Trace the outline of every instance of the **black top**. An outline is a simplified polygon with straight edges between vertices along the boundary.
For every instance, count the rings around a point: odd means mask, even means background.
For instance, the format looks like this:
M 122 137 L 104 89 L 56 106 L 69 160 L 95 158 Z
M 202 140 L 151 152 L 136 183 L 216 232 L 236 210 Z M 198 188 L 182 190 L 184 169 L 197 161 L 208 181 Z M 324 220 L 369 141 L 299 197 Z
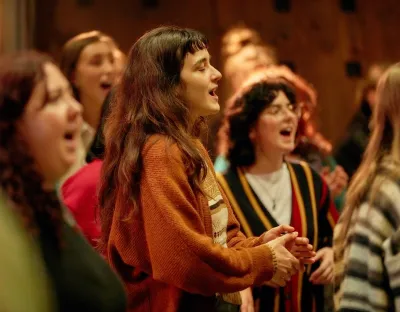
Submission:
M 338 145 L 334 153 L 334 156 L 338 164 L 341 165 L 349 176 L 351 178 L 360 165 L 362 160 L 363 155 L 369 140 L 370 132 L 369 125 L 372 112 L 368 102 L 364 101 L 356 115 L 355 115 L 347 129 L 346 136 Z
M 76 228 L 69 224 L 67 220 L 63 222 L 61 230 L 60 242 L 55 238 L 54 231 L 50 230 L 49 223 L 45 222 L 42 217 L 37 219 L 41 219 L 38 223 L 41 230 L 40 239 L 40 244 L 47 269 L 52 282 L 58 304 L 59 311 L 116 312 L 126 312 L 126 297 L 122 283 L 108 265 L 79 232 Z

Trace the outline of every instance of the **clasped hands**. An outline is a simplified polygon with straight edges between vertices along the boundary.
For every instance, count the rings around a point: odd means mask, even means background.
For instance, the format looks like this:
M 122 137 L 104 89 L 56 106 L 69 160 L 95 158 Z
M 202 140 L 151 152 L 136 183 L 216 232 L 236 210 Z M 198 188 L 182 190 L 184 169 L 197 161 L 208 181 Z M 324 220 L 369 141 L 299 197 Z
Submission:
M 265 284 L 272 287 L 281 287 L 286 285 L 293 275 L 300 271 L 304 271 L 305 267 L 305 264 L 313 264 L 316 260 L 316 254 L 313 249 L 313 246 L 309 242 L 308 238 L 302 237 L 298 237 L 298 232 L 295 232 L 293 227 L 288 225 L 280 225 L 264 233 L 262 238 L 264 243 L 266 243 L 274 252 L 277 260 L 275 272 L 271 280 Z

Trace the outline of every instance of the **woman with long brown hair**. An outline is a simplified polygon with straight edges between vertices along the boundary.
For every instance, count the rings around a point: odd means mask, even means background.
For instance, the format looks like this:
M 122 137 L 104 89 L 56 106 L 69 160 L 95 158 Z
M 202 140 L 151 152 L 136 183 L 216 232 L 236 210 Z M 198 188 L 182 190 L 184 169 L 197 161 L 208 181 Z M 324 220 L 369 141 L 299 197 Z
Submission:
M 218 186 L 212 164 L 207 152 L 198 138 L 204 118 L 219 111 L 218 97 L 216 91 L 221 75 L 210 63 L 207 40 L 203 34 L 193 30 L 174 27 L 159 27 L 145 34 L 133 45 L 129 54 L 127 67 L 116 93 L 116 98 L 105 126 L 105 155 L 102 170 L 102 183 L 99 196 L 102 227 L 102 240 L 100 246 L 107 259 L 124 280 L 129 295 L 129 311 L 215 311 L 222 307 L 228 311 L 238 311 L 240 302 L 239 291 L 253 284 L 257 285 L 272 279 L 281 284 L 285 284 L 292 274 L 300 269 L 299 261 L 290 254 L 284 244 L 295 244 L 297 234 L 292 227 L 285 226 L 277 227 L 259 237 L 245 239 L 224 194 Z M 298 243 L 303 247 L 306 263 L 313 254 L 307 240 L 297 238 Z
M 69 83 L 57 67 L 47 56 L 34 52 L 22 52 L 14 55 L 3 56 L 0 62 L 0 188 L 7 198 L 11 207 L 17 212 L 26 230 L 35 240 L 39 246 L 41 255 L 55 295 L 57 311 L 90 311 L 123 312 L 126 304 L 122 285 L 103 259 L 98 255 L 79 233 L 71 217 L 62 206 L 57 196 L 56 184 L 59 179 L 76 160 L 76 151 L 82 123 L 82 107 L 73 97 Z
M 109 93 L 116 80 L 116 67 L 114 54 L 116 50 L 116 44 L 112 38 L 102 32 L 96 31 L 89 31 L 75 36 L 65 43 L 62 50 L 60 64 L 60 68 L 72 86 L 73 94 L 76 100 L 82 105 L 84 122 L 83 125 L 80 145 L 78 151 L 78 157 L 76 162 L 64 177 L 62 182 L 85 164 L 85 158 L 94 137 L 95 132 L 98 127 L 103 104 L 106 97 Z
M 380 79 L 377 88 L 377 96 L 372 116 L 372 133 L 361 164 L 353 178 L 347 194 L 345 207 L 334 234 L 336 296 L 335 303 L 338 311 L 400 311 L 400 305 L 399 279 L 400 273 L 400 241 L 399 237 L 400 219 L 400 126 L 400 62 L 389 68 Z

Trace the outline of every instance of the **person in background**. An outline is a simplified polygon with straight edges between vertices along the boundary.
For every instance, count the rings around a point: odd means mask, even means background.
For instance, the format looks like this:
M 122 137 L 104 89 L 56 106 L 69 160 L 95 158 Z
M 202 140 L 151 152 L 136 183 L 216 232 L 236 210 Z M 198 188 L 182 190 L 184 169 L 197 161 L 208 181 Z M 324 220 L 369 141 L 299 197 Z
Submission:
M 372 65 L 369 70 L 366 78 L 361 85 L 361 92 L 358 91 L 357 98 L 360 98 L 359 102 L 360 102 L 358 110 L 352 119 L 346 130 L 346 134 L 337 145 L 334 151 L 334 156 L 336 160 L 344 169 L 350 178 L 354 175 L 360 164 L 370 136 L 370 120 L 376 100 L 376 86 L 379 79 L 383 73 L 388 67 L 388 64 L 384 63 L 378 63 Z
M 306 161 L 311 165 L 313 169 L 320 173 L 327 183 L 329 187 L 336 206 L 340 212 L 343 206 L 345 191 L 348 181 L 348 177 L 343 168 L 338 165 L 332 154 L 332 145 L 317 129 L 315 121 L 315 112 L 317 104 L 317 92 L 311 85 L 300 76 L 294 73 L 288 68 L 278 64 L 277 53 L 273 47 L 264 43 L 259 33 L 253 29 L 247 27 L 243 25 L 239 25 L 227 31 L 222 40 L 222 54 L 224 62 L 224 73 L 233 89 L 233 95 L 242 86 L 244 81 L 251 75 L 260 70 L 268 69 L 270 76 L 282 75 L 294 85 L 299 96 L 305 96 L 302 116 L 299 123 L 296 148 L 291 155 L 292 159 L 298 159 Z M 215 169 L 219 172 L 224 172 L 228 166 L 226 159 L 217 148 L 217 156 L 215 162 Z
M 56 189 L 57 182 L 76 161 L 82 122 L 82 106 L 74 99 L 70 85 L 57 66 L 46 56 L 37 52 L 29 51 L 1 57 L 0 63 L 0 189 L 9 200 L 9 205 L 19 216 L 26 232 L 33 237 L 39 246 L 40 254 L 55 295 L 56 311 L 89 311 L 122 312 L 126 310 L 126 299 L 121 282 L 102 258 L 86 241 L 79 232 L 72 217 L 59 201 Z
M 111 91 L 103 104 L 100 123 L 90 149 L 86 158 L 87 164 L 80 169 L 66 180 L 61 189 L 62 198 L 66 206 L 71 212 L 85 237 L 86 237 L 93 247 L 97 247 L 101 234 L 101 223 L 98 215 L 99 211 L 98 204 L 98 191 L 102 161 L 104 154 L 104 136 L 103 134 L 104 124 L 110 108 L 113 92 Z
M 400 273 L 399 235 L 400 221 L 400 147 L 400 63 L 397 63 L 384 72 L 378 83 L 375 103 L 372 114 L 372 129 L 371 136 L 362 161 L 352 180 L 347 194 L 345 208 L 340 218 L 334 234 L 335 268 L 335 303 L 336 311 L 400 311 L 399 279 Z
M 115 81 L 117 84 L 120 80 L 122 76 L 126 66 L 127 58 L 126 54 L 119 49 L 120 48 L 115 48 L 113 52 L 115 68 L 116 73 L 115 77 Z
M 126 54 L 122 51 L 113 38 L 107 35 L 106 40 L 111 43 L 113 56 L 114 57 L 115 73 L 115 80 L 117 84 L 119 82 L 124 70 L 126 66 L 127 58 Z
M 84 121 L 77 161 L 62 179 L 61 184 L 70 176 L 85 164 L 85 158 L 99 124 L 102 106 L 106 97 L 109 93 L 116 81 L 116 74 L 115 55 L 117 46 L 113 39 L 107 35 L 98 31 L 91 31 L 77 35 L 66 42 L 62 50 L 60 64 L 60 68 L 72 86 L 74 97 L 83 106 L 83 117 Z
M 254 284 L 258 285 L 270 280 L 283 285 L 305 263 L 313 262 L 314 252 L 306 239 L 298 238 L 292 227 L 283 225 L 258 236 L 246 239 L 241 232 L 225 195 L 218 186 L 211 161 L 206 150 L 198 138 L 205 117 L 216 113 L 220 110 L 216 91 L 222 74 L 211 65 L 207 39 L 198 31 L 171 26 L 153 29 L 142 36 L 132 47 L 128 57 L 128 64 L 116 93 L 115 100 L 105 126 L 105 155 L 102 168 L 99 196 L 102 236 L 99 247 L 109 262 L 124 280 L 129 299 L 129 311 L 238 311 L 240 304 L 239 291 Z M 293 246 L 303 251 L 299 261 L 288 250 Z
M 290 162 L 284 159 L 295 149 L 297 130 L 302 113 L 302 101 L 296 98 L 295 87 L 276 71 L 273 75 L 270 69 L 257 71 L 248 79 L 227 104 L 222 125 L 218 134 L 218 145 L 228 149 L 224 152 L 230 164 L 229 169 L 222 173 L 217 174 L 218 181 L 228 198 L 244 232 L 249 237 L 256 236 L 276 226 L 289 223 L 303 236 L 307 237 L 315 249 L 318 262 L 308 268 L 306 272 L 293 276 L 285 288 L 272 282 L 265 283 L 266 286 L 254 288 L 254 296 L 260 311 L 324 311 L 324 286 L 333 282 L 333 267 L 332 234 L 338 215 L 330 196 L 328 187 L 322 178 L 305 162 Z
M 258 32 L 244 25 L 239 25 L 231 28 L 225 33 L 222 39 L 222 44 L 221 53 L 223 61 L 223 72 L 234 93 L 240 88 L 242 84 L 255 70 L 273 65 L 277 65 L 278 61 L 275 49 L 270 45 L 266 45 Z

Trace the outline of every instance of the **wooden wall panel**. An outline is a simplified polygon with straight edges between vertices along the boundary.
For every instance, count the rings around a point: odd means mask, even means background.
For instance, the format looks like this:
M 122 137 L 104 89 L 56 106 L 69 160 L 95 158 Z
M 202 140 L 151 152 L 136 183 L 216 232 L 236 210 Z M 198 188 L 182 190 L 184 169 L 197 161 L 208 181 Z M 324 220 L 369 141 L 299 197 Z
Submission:
M 396 0 L 377 1 L 373 0 L 356 0 L 357 8 L 356 13 L 345 13 L 340 10 L 339 1 L 333 0 L 292 0 L 290 13 L 275 13 L 272 0 L 216 0 L 202 1 L 160 0 L 157 8 L 144 8 L 139 0 L 91 0 L 92 5 L 80 6 L 78 1 L 37 0 L 37 23 L 36 40 L 38 48 L 49 52 L 58 58 L 62 44 L 70 37 L 80 32 L 95 29 L 101 30 L 113 36 L 126 52 L 131 45 L 144 31 L 161 24 L 176 24 L 201 30 L 211 39 L 211 53 L 216 66 L 220 67 L 219 49 L 221 36 L 229 27 L 241 21 L 259 30 L 264 40 L 275 45 L 280 59 L 294 62 L 297 71 L 313 84 L 319 93 L 318 120 L 323 133 L 334 142 L 340 137 L 356 108 L 354 98 L 359 79 L 347 77 L 345 67 L 346 61 L 359 61 L 365 71 L 372 62 L 386 60 L 393 62 L 400 59 L 400 42 L 397 37 L 400 26 L 400 2 Z M 228 88 L 223 84 L 221 99 L 226 99 L 228 95 Z M 210 137 L 213 138 L 217 118 L 213 118 Z

